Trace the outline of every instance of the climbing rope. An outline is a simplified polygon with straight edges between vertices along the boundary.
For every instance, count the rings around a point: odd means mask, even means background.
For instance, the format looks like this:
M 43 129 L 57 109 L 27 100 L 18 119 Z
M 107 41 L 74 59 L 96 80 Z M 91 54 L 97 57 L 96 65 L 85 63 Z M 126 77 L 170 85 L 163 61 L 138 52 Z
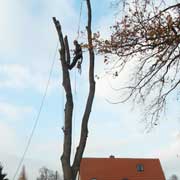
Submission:
M 75 132 L 76 134 L 75 129 L 76 115 L 76 109 L 77 111 L 76 105 L 74 102 L 74 107 L 73 120 L 73 124 L 72 128 L 73 128 L 72 132 L 73 132 L 72 136 L 72 140 L 73 144 L 72 145 L 72 150 L 74 156 L 75 154 L 75 144 L 76 146 L 75 139 Z M 77 85 L 76 87 L 77 83 L 76 85 L 77 79 L 76 70 L 74 73 L 74 100 L 77 101 Z
M 74 102 L 74 107 L 73 120 L 73 124 L 72 129 L 73 127 L 72 132 L 73 132 L 72 136 L 72 140 L 73 144 L 72 145 L 72 150 L 74 156 L 75 154 L 75 143 L 76 145 L 75 140 L 75 132 L 76 134 L 75 130 L 76 114 L 77 109 L 75 104 Z M 76 40 L 78 40 L 80 35 L 81 19 L 82 15 L 83 1 L 85 0 L 81 0 L 80 8 L 79 17 L 77 31 L 77 35 Z M 74 75 L 74 99 L 76 102 L 77 98 L 77 75 L 75 70 Z M 78 67 L 78 71 L 81 73 L 80 67 L 79 69 Z
M 36 129 L 37 125 L 39 121 L 40 115 L 45 101 L 45 97 L 46 99 L 48 89 L 52 75 L 53 70 L 55 62 L 57 52 L 58 48 L 58 42 L 56 48 L 54 55 L 53 56 L 53 60 L 51 65 L 48 79 L 45 89 L 44 94 L 41 101 L 37 115 L 35 118 L 34 124 L 32 130 L 28 139 L 27 144 L 25 148 L 21 158 L 18 165 L 14 175 L 13 178 L 13 180 L 15 180 L 16 177 L 20 169 L 25 158 L 27 152 L 32 141 L 32 138 Z
M 80 31 L 81 20 L 82 12 L 83 0 L 81 0 L 80 9 L 79 18 L 78 22 L 77 35 L 77 39 L 76 37 L 77 41 L 79 39 Z

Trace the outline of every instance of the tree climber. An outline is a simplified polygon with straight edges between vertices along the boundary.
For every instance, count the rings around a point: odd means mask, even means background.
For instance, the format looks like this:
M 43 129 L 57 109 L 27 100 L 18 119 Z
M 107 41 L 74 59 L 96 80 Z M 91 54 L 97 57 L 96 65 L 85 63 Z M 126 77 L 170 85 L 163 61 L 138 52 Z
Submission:
M 81 72 L 81 66 L 83 58 L 82 54 L 82 50 L 81 46 L 76 39 L 75 41 L 74 39 L 74 44 L 75 48 L 74 53 L 74 57 L 72 62 L 68 67 L 70 70 L 75 66 L 78 61 L 77 67 Z

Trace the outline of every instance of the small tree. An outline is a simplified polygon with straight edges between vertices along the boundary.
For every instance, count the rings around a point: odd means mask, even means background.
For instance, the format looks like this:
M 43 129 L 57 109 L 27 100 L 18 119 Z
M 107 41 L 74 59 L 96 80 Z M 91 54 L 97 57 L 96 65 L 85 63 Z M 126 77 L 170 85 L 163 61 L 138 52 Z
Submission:
M 18 179 L 19 180 L 27 180 L 26 169 L 25 171 L 25 166 L 23 164 L 22 170 Z
M 88 123 L 92 107 L 95 91 L 94 68 L 94 58 L 95 60 L 94 53 L 92 43 L 91 20 L 91 7 L 90 0 L 86 0 L 87 7 L 88 13 L 88 21 L 86 29 L 87 29 L 88 50 L 89 52 L 89 91 L 85 108 L 83 116 L 81 123 L 81 131 L 79 143 L 76 150 L 75 156 L 72 163 L 71 162 L 72 130 L 72 126 L 73 104 L 73 97 L 71 85 L 71 81 L 69 73 L 68 65 L 70 62 L 70 56 L 68 40 L 67 36 L 64 37 L 61 28 L 60 22 L 54 17 L 53 19 L 58 35 L 61 48 L 59 51 L 60 55 L 60 59 L 62 68 L 63 79 L 63 83 L 62 83 L 66 94 L 65 113 L 65 118 L 64 122 L 65 122 L 63 130 L 64 134 L 63 155 L 62 153 L 61 160 L 64 180 L 75 180 L 80 167 L 80 164 L 86 144 L 88 133 Z
M 168 179 L 171 180 L 178 180 L 178 176 L 174 174 Z
M 5 174 L 1 171 L 3 171 L 3 167 L 0 162 L 0 180 L 9 180 L 6 178 L 7 174 Z
M 127 67 L 131 64 L 134 68 L 129 84 L 124 88 L 128 93 L 118 101 L 121 102 L 125 102 L 131 98 L 136 102 L 145 103 L 145 119 L 150 127 L 156 125 L 160 117 L 161 113 L 165 110 L 168 97 L 176 92 L 179 96 L 180 72 L 180 30 L 180 3 L 172 4 L 174 5 L 167 6 L 163 0 L 158 1 L 150 0 L 134 0 L 132 4 L 127 5 L 124 12 L 125 14 L 121 20 L 117 21 L 115 25 L 111 27 L 112 31 L 110 38 L 104 39 L 100 37 L 96 39 L 96 45 L 99 53 L 104 54 L 109 57 L 113 55 L 117 56 L 116 60 L 106 59 L 111 65 L 108 70 L 111 71 L 115 70 L 114 74 L 117 76 Z
M 55 173 L 54 171 L 47 168 L 47 167 L 43 167 L 39 169 L 39 174 L 40 174 L 38 178 L 36 179 L 39 180 L 61 180 L 59 173 L 56 171 Z

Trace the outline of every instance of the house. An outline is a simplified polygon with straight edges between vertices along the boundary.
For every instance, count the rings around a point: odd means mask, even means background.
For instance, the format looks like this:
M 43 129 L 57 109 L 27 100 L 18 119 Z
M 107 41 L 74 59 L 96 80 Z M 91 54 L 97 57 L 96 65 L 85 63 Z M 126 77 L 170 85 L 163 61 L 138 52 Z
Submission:
M 116 158 L 113 156 L 109 157 L 111 158 L 83 158 L 81 162 L 79 176 L 80 180 L 165 180 L 165 178 L 159 159 L 143 159 L 123 158 Z

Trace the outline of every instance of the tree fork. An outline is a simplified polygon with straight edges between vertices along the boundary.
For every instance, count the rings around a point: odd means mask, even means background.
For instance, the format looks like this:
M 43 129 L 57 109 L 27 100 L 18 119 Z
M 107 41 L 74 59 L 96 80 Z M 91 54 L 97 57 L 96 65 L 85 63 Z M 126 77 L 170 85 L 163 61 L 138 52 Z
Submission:
M 76 177 L 80 167 L 80 163 L 83 155 L 87 140 L 88 132 L 88 123 L 92 107 L 94 97 L 95 93 L 94 67 L 94 58 L 95 60 L 94 53 L 92 43 L 91 18 L 92 19 L 91 9 L 91 5 L 90 0 L 86 0 L 87 7 L 88 13 L 88 24 L 86 28 L 87 29 L 87 33 L 89 50 L 89 92 L 82 120 L 81 127 L 81 131 L 79 143 L 78 147 L 77 147 L 72 167 L 70 161 L 71 157 L 72 135 L 72 123 L 73 103 L 73 99 L 71 87 L 71 82 L 69 74 L 68 66 L 66 65 L 70 63 L 70 56 L 68 40 L 67 36 L 66 35 L 63 39 L 63 34 L 61 30 L 61 26 L 59 21 L 54 17 L 53 16 L 53 21 L 55 25 L 58 34 L 59 40 L 61 46 L 60 53 L 60 57 L 62 69 L 63 77 L 63 86 L 66 94 L 65 115 L 64 139 L 63 152 L 63 153 L 61 157 L 62 166 L 63 170 L 64 180 L 75 180 Z
M 82 121 L 81 130 L 81 132 L 79 144 L 77 149 L 72 167 L 73 167 L 74 174 L 77 175 L 77 173 L 79 170 L 81 160 L 86 144 L 88 133 L 88 124 L 89 118 L 91 111 L 93 101 L 95 92 L 95 88 L 94 71 L 94 53 L 92 44 L 92 40 L 91 23 L 92 16 L 91 11 L 91 7 L 90 0 L 86 0 L 88 12 L 88 24 L 86 28 L 87 30 L 88 41 L 89 51 L 89 59 L 90 63 L 89 70 L 89 93 L 85 109 Z
M 65 114 L 64 134 L 64 138 L 63 153 L 61 157 L 61 159 L 63 170 L 64 176 L 64 180 L 71 180 L 72 178 L 72 173 L 70 162 L 71 153 L 72 135 L 72 120 L 73 104 L 73 100 L 71 86 L 70 78 L 68 69 L 67 65 L 67 61 L 69 61 L 69 51 L 67 37 L 63 38 L 63 34 L 61 30 L 61 26 L 58 20 L 57 21 L 55 17 L 53 17 L 53 21 L 55 25 L 58 35 L 60 44 L 61 46 L 60 53 L 60 57 L 62 69 L 63 77 L 63 85 L 66 95 Z

